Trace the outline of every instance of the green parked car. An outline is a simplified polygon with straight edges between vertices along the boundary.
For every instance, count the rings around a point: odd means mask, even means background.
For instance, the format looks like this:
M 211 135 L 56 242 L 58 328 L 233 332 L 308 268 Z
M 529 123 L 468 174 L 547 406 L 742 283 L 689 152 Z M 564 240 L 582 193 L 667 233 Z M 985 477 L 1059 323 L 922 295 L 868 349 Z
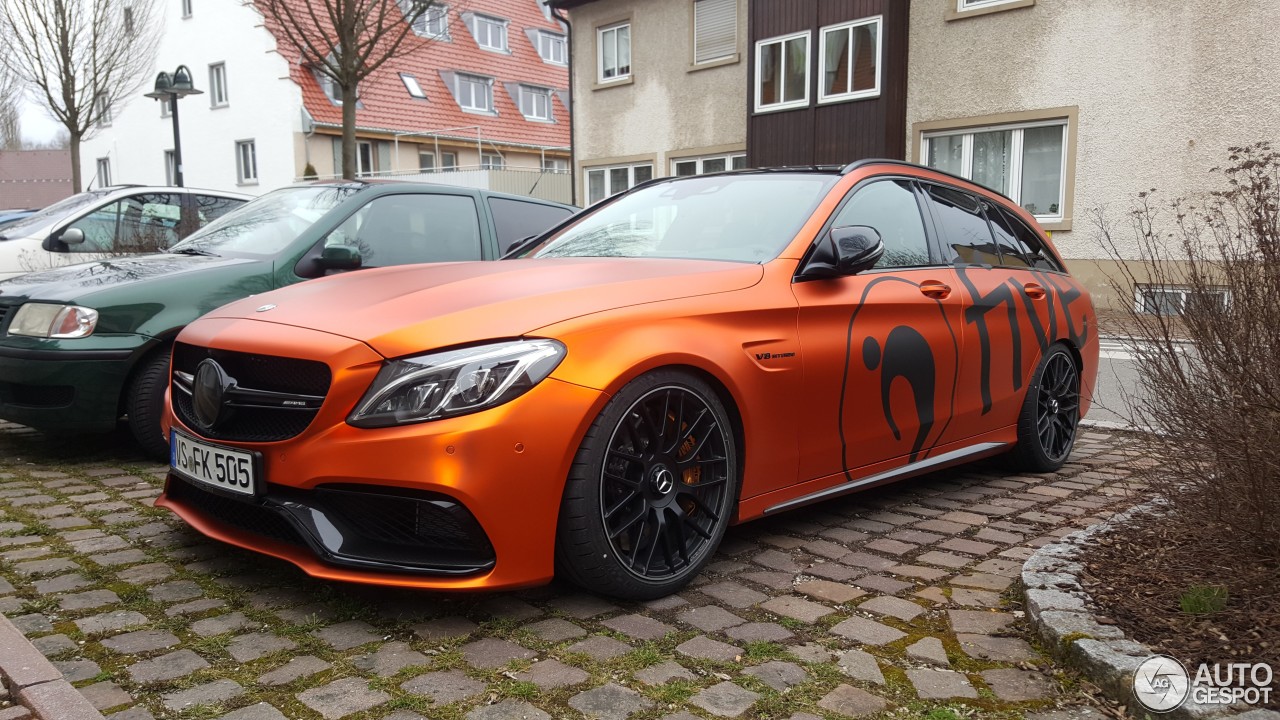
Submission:
M 167 442 L 160 430 L 171 342 L 183 327 L 205 313 L 231 301 L 315 277 L 360 268 L 427 262 L 496 259 L 525 237 L 539 234 L 568 218 L 577 208 L 547 201 L 459 187 L 387 181 L 347 181 L 290 186 L 265 195 L 220 218 L 164 253 L 84 263 L 0 281 L 0 418 L 52 432 L 104 432 L 112 429 L 126 415 L 133 435 L 148 453 L 167 456 Z

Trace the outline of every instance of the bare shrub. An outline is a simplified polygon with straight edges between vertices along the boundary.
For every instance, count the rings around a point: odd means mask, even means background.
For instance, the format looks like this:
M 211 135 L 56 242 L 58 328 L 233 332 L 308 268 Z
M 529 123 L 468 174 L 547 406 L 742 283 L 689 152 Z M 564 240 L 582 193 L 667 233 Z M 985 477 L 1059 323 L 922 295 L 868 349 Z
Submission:
M 1201 525 L 1209 522 L 1222 529 L 1222 538 L 1248 557 L 1280 558 L 1280 156 L 1266 142 L 1230 149 L 1228 164 L 1209 173 L 1219 187 L 1201 198 L 1157 202 L 1154 191 L 1141 194 L 1128 217 L 1128 228 L 1114 224 L 1099 210 L 1094 218 L 1100 240 L 1121 269 L 1116 287 L 1150 286 L 1142 301 L 1127 306 L 1128 322 L 1146 342 L 1137 347 L 1137 364 L 1146 392 L 1130 400 L 1130 413 L 1135 424 L 1162 430 L 1151 439 L 1164 462 L 1153 479 L 1156 489 L 1169 498 L 1174 520 Z M 1174 297 L 1159 291 L 1180 290 Z

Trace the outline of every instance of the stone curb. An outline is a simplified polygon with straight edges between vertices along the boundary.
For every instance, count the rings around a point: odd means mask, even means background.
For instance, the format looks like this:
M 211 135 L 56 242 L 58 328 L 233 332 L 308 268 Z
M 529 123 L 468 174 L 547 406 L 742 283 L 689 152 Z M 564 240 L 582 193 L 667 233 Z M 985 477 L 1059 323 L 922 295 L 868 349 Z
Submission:
M 1162 652 L 1130 639 L 1116 626 L 1099 624 L 1091 607 L 1091 599 L 1080 582 L 1079 576 L 1083 568 L 1075 559 L 1093 536 L 1101 534 L 1141 513 L 1153 512 L 1166 503 L 1156 500 L 1129 509 L 1106 521 L 1063 537 L 1059 542 L 1042 547 L 1025 561 L 1021 574 L 1027 618 L 1048 651 L 1060 660 L 1077 669 L 1101 688 L 1108 697 L 1126 706 L 1137 717 L 1145 716 L 1133 695 L 1133 673 L 1145 659 Z M 1280 720 L 1280 712 L 1257 709 L 1238 714 L 1249 707 L 1242 704 L 1207 706 L 1188 701 L 1174 710 L 1154 716 L 1171 720 L 1201 720 L 1205 718 L 1231 716 L 1235 720 Z
M 0 613 L 0 677 L 13 700 L 28 709 L 34 717 L 43 720 L 103 720 L 103 715 L 94 708 L 91 703 L 64 678 L 62 673 L 53 666 L 4 615 Z

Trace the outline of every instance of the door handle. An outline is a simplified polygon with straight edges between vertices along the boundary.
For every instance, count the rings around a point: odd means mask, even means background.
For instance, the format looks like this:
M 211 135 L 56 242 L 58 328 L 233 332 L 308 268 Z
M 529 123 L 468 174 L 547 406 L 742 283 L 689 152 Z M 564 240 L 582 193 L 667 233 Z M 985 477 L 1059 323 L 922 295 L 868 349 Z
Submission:
M 1047 295 L 1045 288 L 1037 283 L 1032 282 L 1024 285 L 1024 290 L 1027 296 L 1032 299 L 1037 300 L 1043 299 Z
M 929 280 L 921 283 L 919 287 L 921 293 L 927 297 L 935 299 L 945 299 L 951 294 L 951 287 L 944 283 L 937 281 Z

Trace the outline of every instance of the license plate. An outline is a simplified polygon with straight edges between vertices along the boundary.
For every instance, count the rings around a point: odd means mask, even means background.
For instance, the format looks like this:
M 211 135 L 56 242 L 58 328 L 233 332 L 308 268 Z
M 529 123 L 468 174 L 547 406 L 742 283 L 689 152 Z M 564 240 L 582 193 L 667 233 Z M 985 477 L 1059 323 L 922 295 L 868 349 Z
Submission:
M 226 491 L 252 496 L 256 493 L 257 483 L 255 457 L 252 453 L 207 443 L 188 436 L 176 430 L 172 430 L 170 448 L 172 469 L 181 475 L 196 482 Z

